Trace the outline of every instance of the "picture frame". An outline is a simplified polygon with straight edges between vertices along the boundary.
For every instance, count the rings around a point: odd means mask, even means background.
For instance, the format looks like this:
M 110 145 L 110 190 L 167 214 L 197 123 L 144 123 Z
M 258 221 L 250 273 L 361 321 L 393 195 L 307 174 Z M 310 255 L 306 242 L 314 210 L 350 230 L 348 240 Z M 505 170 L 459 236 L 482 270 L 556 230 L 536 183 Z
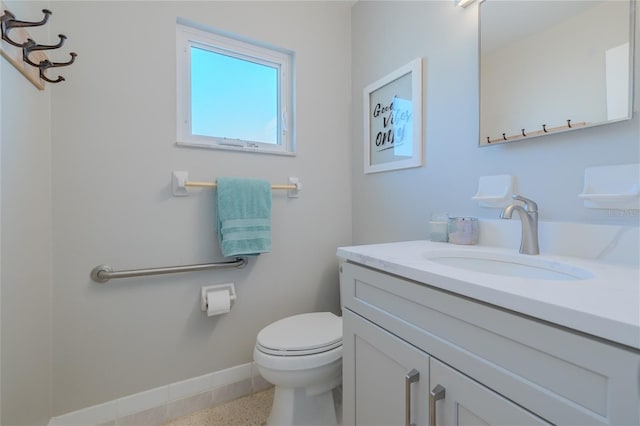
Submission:
M 364 88 L 363 92 L 364 108 L 364 174 L 423 166 L 422 141 L 422 58 L 417 58 L 409 63 Z

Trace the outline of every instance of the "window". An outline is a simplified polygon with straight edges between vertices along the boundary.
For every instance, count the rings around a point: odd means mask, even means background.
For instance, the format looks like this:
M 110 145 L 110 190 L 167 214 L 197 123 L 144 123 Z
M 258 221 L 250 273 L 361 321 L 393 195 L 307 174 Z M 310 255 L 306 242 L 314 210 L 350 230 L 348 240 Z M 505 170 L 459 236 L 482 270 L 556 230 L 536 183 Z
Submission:
M 208 29 L 179 19 L 177 25 L 177 141 L 179 145 L 292 155 L 295 151 L 294 100 L 293 91 L 293 52 Z

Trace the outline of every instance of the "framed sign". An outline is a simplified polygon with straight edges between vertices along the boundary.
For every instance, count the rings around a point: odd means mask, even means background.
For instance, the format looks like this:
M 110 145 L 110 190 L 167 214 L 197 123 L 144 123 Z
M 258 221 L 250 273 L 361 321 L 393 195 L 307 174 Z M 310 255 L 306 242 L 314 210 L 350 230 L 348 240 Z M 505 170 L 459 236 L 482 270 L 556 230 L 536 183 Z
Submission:
M 422 166 L 422 58 L 417 58 L 410 63 L 368 86 L 364 90 L 364 173 L 371 173 Z

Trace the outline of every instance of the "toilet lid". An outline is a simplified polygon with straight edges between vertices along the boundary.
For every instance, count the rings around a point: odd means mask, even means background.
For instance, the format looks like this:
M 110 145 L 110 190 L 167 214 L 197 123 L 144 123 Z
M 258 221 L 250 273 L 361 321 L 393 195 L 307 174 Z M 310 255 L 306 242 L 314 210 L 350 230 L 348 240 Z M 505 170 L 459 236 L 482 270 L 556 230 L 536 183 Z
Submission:
M 257 339 L 258 348 L 263 352 L 281 355 L 306 355 L 326 351 L 342 345 L 342 318 L 337 316 L 330 312 L 318 312 L 296 315 L 279 320 L 269 325 L 259 332 Z

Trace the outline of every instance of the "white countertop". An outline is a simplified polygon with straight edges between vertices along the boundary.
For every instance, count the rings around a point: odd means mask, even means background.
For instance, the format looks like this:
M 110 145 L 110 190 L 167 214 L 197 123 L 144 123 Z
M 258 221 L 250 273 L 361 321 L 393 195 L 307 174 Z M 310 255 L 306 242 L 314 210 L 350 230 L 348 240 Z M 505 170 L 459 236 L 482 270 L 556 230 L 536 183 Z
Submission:
M 427 259 L 424 254 L 434 250 L 480 250 L 484 252 L 520 256 L 517 249 L 481 246 L 457 246 L 452 244 L 427 241 L 409 241 L 402 242 L 345 247 L 338 248 L 337 255 L 343 259 L 488 303 L 634 348 L 640 350 L 640 268 L 633 266 L 628 266 L 574 257 L 540 254 L 536 258 L 565 263 L 588 270 L 594 275 L 590 278 L 575 280 L 556 280 L 534 279 L 475 272 L 437 263 Z

